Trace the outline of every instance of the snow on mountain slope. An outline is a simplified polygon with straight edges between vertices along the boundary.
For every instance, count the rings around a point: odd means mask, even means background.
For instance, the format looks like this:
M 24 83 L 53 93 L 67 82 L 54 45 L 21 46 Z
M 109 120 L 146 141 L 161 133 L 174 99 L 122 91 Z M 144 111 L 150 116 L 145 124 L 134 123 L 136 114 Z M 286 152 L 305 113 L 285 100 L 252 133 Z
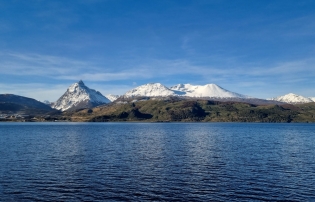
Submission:
M 309 97 L 309 99 L 311 99 L 314 103 L 315 101 L 315 97 Z
M 178 93 L 176 94 L 183 93 L 180 95 L 191 97 L 208 97 L 227 98 L 251 98 L 248 96 L 232 92 L 229 91 L 215 84 L 198 85 L 184 84 L 179 84 L 169 88 L 172 90 Z
M 291 93 L 281 96 L 269 99 L 269 100 L 273 100 L 277 101 L 284 102 L 292 104 L 305 103 L 313 102 L 313 100 L 309 98 L 308 98 L 298 95 Z
M 106 97 L 107 98 L 112 102 L 119 98 L 121 96 L 119 95 L 107 94 Z
M 89 88 L 84 84 L 82 80 L 80 80 L 80 81 L 71 85 L 67 90 L 52 106 L 54 108 L 59 110 L 64 111 L 69 109 L 78 108 L 92 107 L 110 102 L 110 100 L 105 97 L 99 92 Z
M 172 96 L 176 95 L 174 91 L 171 90 L 165 86 L 160 83 L 147 83 L 149 84 L 142 85 L 131 90 L 124 94 L 124 97 L 128 97 L 143 96 L 148 96 L 152 97 L 161 96 Z
M 47 100 L 43 100 L 45 101 L 41 102 L 47 105 L 50 105 L 51 103 L 51 102 Z

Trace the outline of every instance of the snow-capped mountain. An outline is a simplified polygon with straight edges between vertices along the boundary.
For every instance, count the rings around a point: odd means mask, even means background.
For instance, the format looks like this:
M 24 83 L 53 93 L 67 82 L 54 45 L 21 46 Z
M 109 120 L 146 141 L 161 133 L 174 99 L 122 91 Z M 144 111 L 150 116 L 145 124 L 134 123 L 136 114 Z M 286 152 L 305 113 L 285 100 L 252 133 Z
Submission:
M 179 84 L 169 88 L 178 94 L 183 96 L 194 97 L 207 97 L 226 98 L 251 98 L 248 96 L 232 92 L 225 89 L 215 84 L 198 85 L 184 84 Z
M 124 97 L 128 97 L 145 96 L 153 97 L 162 96 L 172 96 L 176 95 L 176 93 L 160 83 L 147 83 L 149 84 L 142 85 L 131 90 L 124 94 Z
M 107 94 L 106 97 L 107 98 L 112 102 L 119 98 L 121 96 L 119 95 Z
M 150 83 L 148 84 L 142 85 L 127 92 L 123 97 L 132 97 L 141 96 L 156 97 L 177 96 L 198 97 L 202 97 L 225 98 L 251 98 L 248 96 L 232 92 L 229 91 L 215 84 L 207 84 L 203 86 L 202 85 L 180 84 L 173 86 L 169 88 L 165 86 L 160 83 Z
M 110 102 L 110 100 L 108 99 L 99 92 L 89 88 L 84 84 L 82 80 L 80 80 L 80 81 L 71 85 L 67 90 L 52 106 L 54 108 L 63 111 L 71 109 L 78 109 L 82 108 L 93 107 Z
M 108 94 L 104 96 L 111 101 L 112 102 L 113 102 L 119 98 L 121 96 L 119 95 Z
M 278 101 L 283 102 L 289 103 L 292 104 L 304 103 L 315 102 L 312 99 L 308 98 L 298 95 L 291 93 L 281 96 L 269 99 L 270 100 Z

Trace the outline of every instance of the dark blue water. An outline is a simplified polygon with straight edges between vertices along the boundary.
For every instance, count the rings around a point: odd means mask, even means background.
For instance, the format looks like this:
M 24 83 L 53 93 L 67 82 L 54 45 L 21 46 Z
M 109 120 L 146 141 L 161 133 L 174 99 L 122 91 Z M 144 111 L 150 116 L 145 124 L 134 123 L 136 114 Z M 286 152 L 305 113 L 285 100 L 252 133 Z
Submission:
M 0 201 L 102 201 L 106 200 L 121 201 L 144 201 L 148 200 L 165 201 L 315 201 L 315 125 L 309 124 L 254 124 L 218 123 L 92 123 L 0 123 Z

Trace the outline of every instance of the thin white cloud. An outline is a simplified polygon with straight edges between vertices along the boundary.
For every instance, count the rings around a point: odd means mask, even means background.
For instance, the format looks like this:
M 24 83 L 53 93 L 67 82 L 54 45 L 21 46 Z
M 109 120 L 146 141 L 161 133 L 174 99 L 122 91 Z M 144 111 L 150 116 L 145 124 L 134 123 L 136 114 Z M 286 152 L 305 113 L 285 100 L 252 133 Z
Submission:
M 129 85 L 116 85 L 104 84 L 106 85 L 101 84 L 97 84 L 89 83 L 85 82 L 86 85 L 90 88 L 96 90 L 100 92 L 105 96 L 108 94 L 121 95 L 125 94 L 125 93 L 133 88 L 135 88 L 135 86 Z
M 173 60 L 160 60 L 154 59 L 148 60 L 141 64 L 131 64 L 123 68 L 109 67 L 106 68 L 102 65 L 87 61 L 83 61 L 60 57 L 35 54 L 1 53 L 0 58 L 2 62 L 0 65 L 0 73 L 10 75 L 30 75 L 48 77 L 64 80 L 77 80 L 81 79 L 89 81 L 109 81 L 134 79 L 147 79 L 166 76 L 175 76 L 185 74 L 190 74 L 199 76 L 205 79 L 214 79 L 219 76 L 224 79 L 229 79 L 229 77 L 246 76 L 250 76 L 267 77 L 276 75 L 285 77 L 289 75 L 293 77 L 298 74 L 303 74 L 309 76 L 315 76 L 314 59 L 307 59 L 296 61 L 290 61 L 262 66 L 250 66 L 253 64 L 240 64 L 235 61 L 226 66 L 223 63 L 218 66 L 206 65 L 195 65 L 188 60 L 183 59 Z M 227 57 L 227 60 L 232 61 L 236 59 L 229 60 Z
M 81 79 L 87 81 L 107 81 L 124 80 L 136 78 L 146 78 L 148 75 L 141 73 L 141 71 L 138 72 L 138 73 L 130 71 L 122 71 L 124 72 L 110 73 L 89 73 L 73 75 L 68 75 L 60 76 L 56 77 L 59 79 L 70 80 L 76 80 Z
M 59 85 L 54 85 L 43 83 L 39 83 L 17 84 L 11 84 L 9 85 L 4 83 L 0 83 L 0 94 L 13 94 L 33 98 L 40 101 L 48 100 L 52 102 L 55 101 L 65 93 L 67 89 L 72 83 Z M 86 85 L 90 88 L 96 90 L 100 92 L 105 96 L 108 94 L 112 94 L 121 95 L 125 93 L 135 87 L 131 85 L 104 85 L 85 82 Z
M 67 74 L 76 73 L 90 65 L 85 62 L 80 61 L 76 60 L 72 60 L 67 58 L 51 56 L 35 54 L 30 54 L 8 53 L 0 53 L 0 58 L 2 62 L 0 64 L 0 74 L 17 75 L 27 75 L 44 76 L 46 77 Z
M 305 60 L 291 61 L 281 62 L 273 65 L 267 66 L 263 66 L 255 67 L 250 71 L 247 72 L 248 75 L 257 76 L 280 75 L 286 75 L 299 73 L 303 73 L 307 75 L 311 75 L 310 74 L 314 75 L 315 73 L 315 66 L 314 64 L 315 60 L 313 59 L 303 59 Z
M 24 81 L 28 80 L 27 76 L 39 76 L 49 79 L 60 80 L 60 83 L 70 82 L 68 85 L 81 79 L 90 82 L 94 83 L 118 81 L 123 81 L 123 85 L 112 85 L 108 88 L 98 86 L 94 88 L 104 94 L 122 94 L 134 87 L 131 82 L 143 83 L 140 80 L 146 80 L 156 81 L 162 78 L 169 78 L 168 84 L 175 85 L 178 78 L 187 78 L 186 83 L 200 84 L 211 83 L 216 83 L 230 90 L 249 95 L 258 97 L 256 88 L 268 88 L 273 85 L 277 85 L 284 89 L 288 85 L 312 83 L 311 82 L 315 76 L 315 59 L 309 58 L 293 61 L 288 61 L 265 65 L 257 64 L 243 63 L 239 62 L 240 58 L 226 58 L 227 63 L 222 63 L 215 65 L 211 65 L 211 61 L 216 59 L 210 56 L 209 64 L 195 65 L 191 60 L 185 59 L 169 60 L 147 59 L 143 61 L 132 61 L 128 64 L 125 60 L 121 62 L 126 66 L 117 68 L 112 63 L 110 67 L 105 68 L 103 64 L 93 62 L 46 55 L 34 54 L 8 53 L 0 53 L 0 74 L 4 75 L 23 76 Z M 63 94 L 68 86 L 51 86 L 43 84 L 31 84 L 27 85 L 21 84 L 9 85 L 1 84 L 1 93 L 12 93 L 40 99 L 56 100 Z M 193 75 L 194 80 L 189 80 L 191 75 Z M 198 80 L 194 79 L 198 76 Z M 130 85 L 126 85 L 129 81 Z

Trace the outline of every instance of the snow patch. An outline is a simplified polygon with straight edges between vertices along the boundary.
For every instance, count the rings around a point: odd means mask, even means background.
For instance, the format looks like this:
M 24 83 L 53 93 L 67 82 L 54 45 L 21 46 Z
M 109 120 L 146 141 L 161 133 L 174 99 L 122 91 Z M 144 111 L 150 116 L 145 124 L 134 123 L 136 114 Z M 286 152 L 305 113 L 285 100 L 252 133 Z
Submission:
M 309 97 L 309 99 L 311 99 L 314 103 L 315 101 L 315 97 Z

